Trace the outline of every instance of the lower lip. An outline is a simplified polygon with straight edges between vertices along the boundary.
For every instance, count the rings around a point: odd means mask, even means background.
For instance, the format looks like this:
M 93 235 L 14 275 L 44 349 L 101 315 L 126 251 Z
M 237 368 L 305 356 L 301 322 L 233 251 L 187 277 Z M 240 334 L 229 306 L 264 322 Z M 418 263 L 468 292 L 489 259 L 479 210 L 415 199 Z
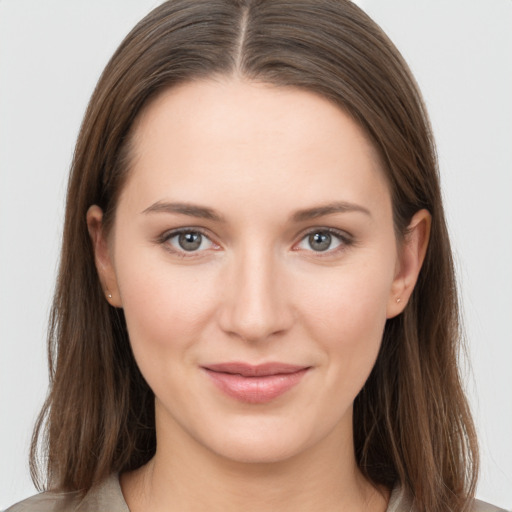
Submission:
M 216 386 L 227 395 L 240 401 L 253 404 L 267 403 L 280 396 L 298 384 L 304 376 L 309 368 L 304 369 L 291 373 L 252 377 L 245 377 L 239 374 L 232 374 L 213 371 L 205 368 L 206 372 Z

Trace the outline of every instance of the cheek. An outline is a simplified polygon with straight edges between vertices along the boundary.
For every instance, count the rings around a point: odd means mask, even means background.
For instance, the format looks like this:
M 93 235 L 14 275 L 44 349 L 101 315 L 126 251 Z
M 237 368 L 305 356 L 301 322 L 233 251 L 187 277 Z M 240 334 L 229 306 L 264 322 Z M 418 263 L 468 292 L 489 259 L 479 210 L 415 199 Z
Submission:
M 386 310 L 391 290 L 393 278 L 392 265 L 383 266 L 369 265 L 346 265 L 330 272 L 323 278 L 317 274 L 312 276 L 309 282 L 303 279 L 301 289 L 295 293 L 302 295 L 302 301 L 309 312 L 309 316 L 313 323 L 333 334 L 336 332 L 343 333 L 372 330 L 372 326 L 380 326 L 386 320 Z
M 386 318 L 387 305 L 393 278 L 393 264 L 388 265 L 348 265 L 331 274 L 329 280 L 318 279 L 307 284 L 311 292 L 302 294 L 305 314 L 305 324 L 309 334 L 323 350 L 329 366 L 331 383 L 355 396 L 364 383 L 374 365 L 381 344 Z M 347 384 L 340 386 L 340 380 Z
M 165 256 L 138 258 L 139 261 L 145 261 L 145 265 L 141 265 L 129 257 L 118 263 L 118 276 L 119 288 L 132 348 L 140 365 L 144 367 L 144 360 L 164 361 L 168 363 L 174 359 L 163 358 L 167 354 L 175 355 L 185 350 L 196 341 L 214 313 L 213 305 L 215 293 L 214 281 L 210 271 L 202 272 L 196 268 L 172 265 L 167 262 Z

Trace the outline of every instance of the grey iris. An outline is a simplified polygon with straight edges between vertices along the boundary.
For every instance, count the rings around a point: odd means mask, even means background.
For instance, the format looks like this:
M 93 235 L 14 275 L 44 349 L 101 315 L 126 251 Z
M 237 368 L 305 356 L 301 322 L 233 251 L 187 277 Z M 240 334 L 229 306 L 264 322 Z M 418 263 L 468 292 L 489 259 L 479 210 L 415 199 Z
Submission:
M 329 233 L 321 232 L 310 234 L 308 240 L 311 248 L 316 251 L 323 251 L 327 250 L 330 246 L 332 237 Z
M 178 238 L 178 242 L 181 248 L 186 251 L 192 251 L 196 250 L 200 247 L 202 240 L 202 234 L 195 232 L 189 232 L 185 233 L 181 233 Z

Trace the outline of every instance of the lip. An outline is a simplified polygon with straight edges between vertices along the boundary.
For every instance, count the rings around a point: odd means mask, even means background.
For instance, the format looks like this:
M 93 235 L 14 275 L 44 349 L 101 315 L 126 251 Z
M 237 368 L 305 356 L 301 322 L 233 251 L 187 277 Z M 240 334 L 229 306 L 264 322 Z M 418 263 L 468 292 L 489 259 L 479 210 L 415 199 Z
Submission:
M 217 387 L 227 395 L 240 401 L 253 404 L 267 403 L 282 395 L 299 383 L 311 367 L 293 365 L 284 363 L 274 362 L 257 365 L 253 365 L 242 362 L 230 362 L 203 366 L 202 368 Z

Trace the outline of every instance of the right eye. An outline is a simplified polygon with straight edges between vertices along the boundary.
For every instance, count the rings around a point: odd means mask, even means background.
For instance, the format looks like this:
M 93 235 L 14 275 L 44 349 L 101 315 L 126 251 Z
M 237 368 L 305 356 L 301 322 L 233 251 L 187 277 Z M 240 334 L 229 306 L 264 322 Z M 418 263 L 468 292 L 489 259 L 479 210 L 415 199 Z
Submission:
M 166 233 L 162 239 L 162 243 L 170 245 L 172 250 L 184 256 L 188 253 L 196 253 L 218 247 L 204 234 L 198 230 L 188 229 L 186 230 L 179 230 Z

